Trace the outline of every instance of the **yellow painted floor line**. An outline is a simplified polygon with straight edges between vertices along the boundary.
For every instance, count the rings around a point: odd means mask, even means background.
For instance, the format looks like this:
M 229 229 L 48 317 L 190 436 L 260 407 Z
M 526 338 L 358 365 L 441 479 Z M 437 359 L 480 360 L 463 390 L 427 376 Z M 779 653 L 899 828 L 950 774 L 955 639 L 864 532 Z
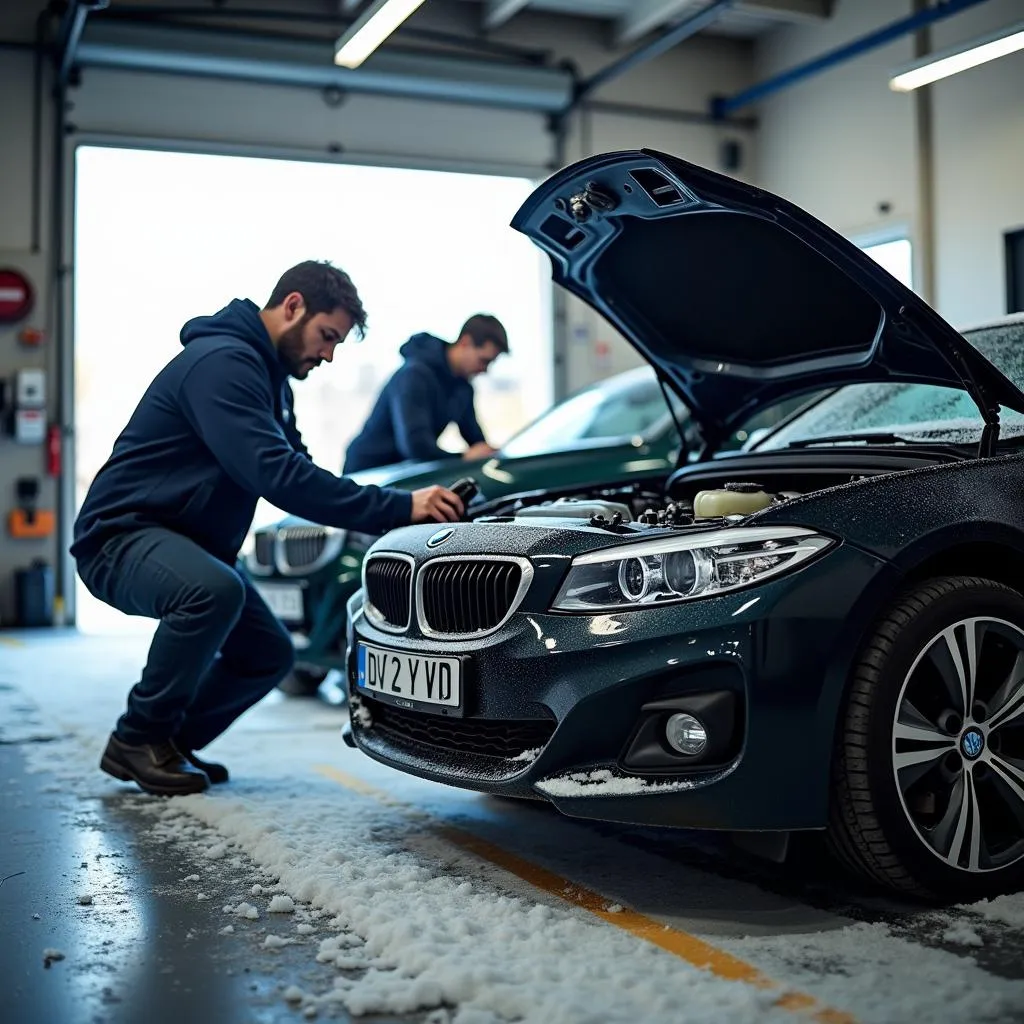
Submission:
M 24 641 L 20 639 L 11 637 L 0 637 L 0 644 L 13 647 L 21 647 L 25 646 Z
M 512 873 L 535 887 L 588 911 L 608 923 L 674 954 L 691 965 L 724 979 L 742 982 L 765 990 L 783 987 L 755 967 L 695 936 L 659 922 L 641 913 L 627 909 L 609 910 L 609 899 L 461 829 L 441 824 L 425 812 L 358 778 L 329 765 L 316 765 L 317 772 L 351 790 L 430 822 L 434 831 L 452 843 Z M 856 1020 L 851 1014 L 825 1006 L 809 994 L 790 990 L 783 993 L 775 1003 L 778 1007 L 809 1016 L 822 1024 L 856 1024 Z

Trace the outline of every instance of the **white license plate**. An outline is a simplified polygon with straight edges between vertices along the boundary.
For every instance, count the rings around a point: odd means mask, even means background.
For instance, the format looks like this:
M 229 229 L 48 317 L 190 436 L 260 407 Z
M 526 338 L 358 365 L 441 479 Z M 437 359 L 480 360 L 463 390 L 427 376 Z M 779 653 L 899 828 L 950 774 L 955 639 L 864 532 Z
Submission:
M 461 707 L 461 661 L 457 658 L 425 656 L 359 644 L 357 650 L 357 685 L 360 689 L 403 707 L 411 707 L 416 704 L 455 708 Z
M 287 585 L 255 584 L 257 590 L 275 616 L 287 623 L 301 623 L 303 619 L 303 591 L 301 587 L 296 585 Z

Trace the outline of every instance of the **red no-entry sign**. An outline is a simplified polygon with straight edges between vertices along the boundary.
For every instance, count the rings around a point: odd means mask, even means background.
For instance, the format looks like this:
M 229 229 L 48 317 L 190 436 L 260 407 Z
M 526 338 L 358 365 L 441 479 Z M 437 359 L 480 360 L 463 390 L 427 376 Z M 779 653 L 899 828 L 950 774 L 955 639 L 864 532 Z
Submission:
M 34 291 L 30 282 L 21 272 L 10 268 L 0 268 L 0 323 L 15 323 L 25 318 L 30 312 L 34 304 Z

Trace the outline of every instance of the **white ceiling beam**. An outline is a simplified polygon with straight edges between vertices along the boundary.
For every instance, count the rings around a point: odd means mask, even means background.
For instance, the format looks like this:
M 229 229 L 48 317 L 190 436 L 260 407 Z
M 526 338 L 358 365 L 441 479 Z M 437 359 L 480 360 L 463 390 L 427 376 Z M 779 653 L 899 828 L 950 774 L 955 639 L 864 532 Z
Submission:
M 495 30 L 504 24 L 528 5 L 531 0 L 487 0 L 483 16 L 483 25 L 486 30 Z
M 615 45 L 627 45 L 681 17 L 688 12 L 695 12 L 702 5 L 699 0 L 635 0 L 630 13 L 619 20 L 615 34 Z
M 832 16 L 836 0 L 742 0 L 737 4 L 736 11 L 787 22 L 814 22 L 824 20 Z
M 635 0 L 630 13 L 619 20 L 615 35 L 615 43 L 620 46 L 629 45 L 649 33 L 679 21 L 681 17 L 694 13 L 706 5 L 702 0 Z M 829 18 L 833 12 L 836 0 L 738 0 L 733 11 L 788 22 L 815 22 Z

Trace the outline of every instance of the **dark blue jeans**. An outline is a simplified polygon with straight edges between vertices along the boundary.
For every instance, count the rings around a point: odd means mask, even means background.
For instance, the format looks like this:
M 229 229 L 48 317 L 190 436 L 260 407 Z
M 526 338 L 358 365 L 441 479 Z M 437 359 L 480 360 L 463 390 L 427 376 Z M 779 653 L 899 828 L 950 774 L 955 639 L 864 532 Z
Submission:
M 149 528 L 120 535 L 107 542 L 94 557 L 78 562 L 78 572 L 93 596 L 125 613 L 160 619 L 142 675 L 129 692 L 126 711 L 117 722 L 115 733 L 126 744 L 141 744 L 174 740 L 182 749 L 199 750 L 223 732 L 238 717 L 272 690 L 292 668 L 295 653 L 290 637 L 248 580 L 188 539 L 167 529 Z

